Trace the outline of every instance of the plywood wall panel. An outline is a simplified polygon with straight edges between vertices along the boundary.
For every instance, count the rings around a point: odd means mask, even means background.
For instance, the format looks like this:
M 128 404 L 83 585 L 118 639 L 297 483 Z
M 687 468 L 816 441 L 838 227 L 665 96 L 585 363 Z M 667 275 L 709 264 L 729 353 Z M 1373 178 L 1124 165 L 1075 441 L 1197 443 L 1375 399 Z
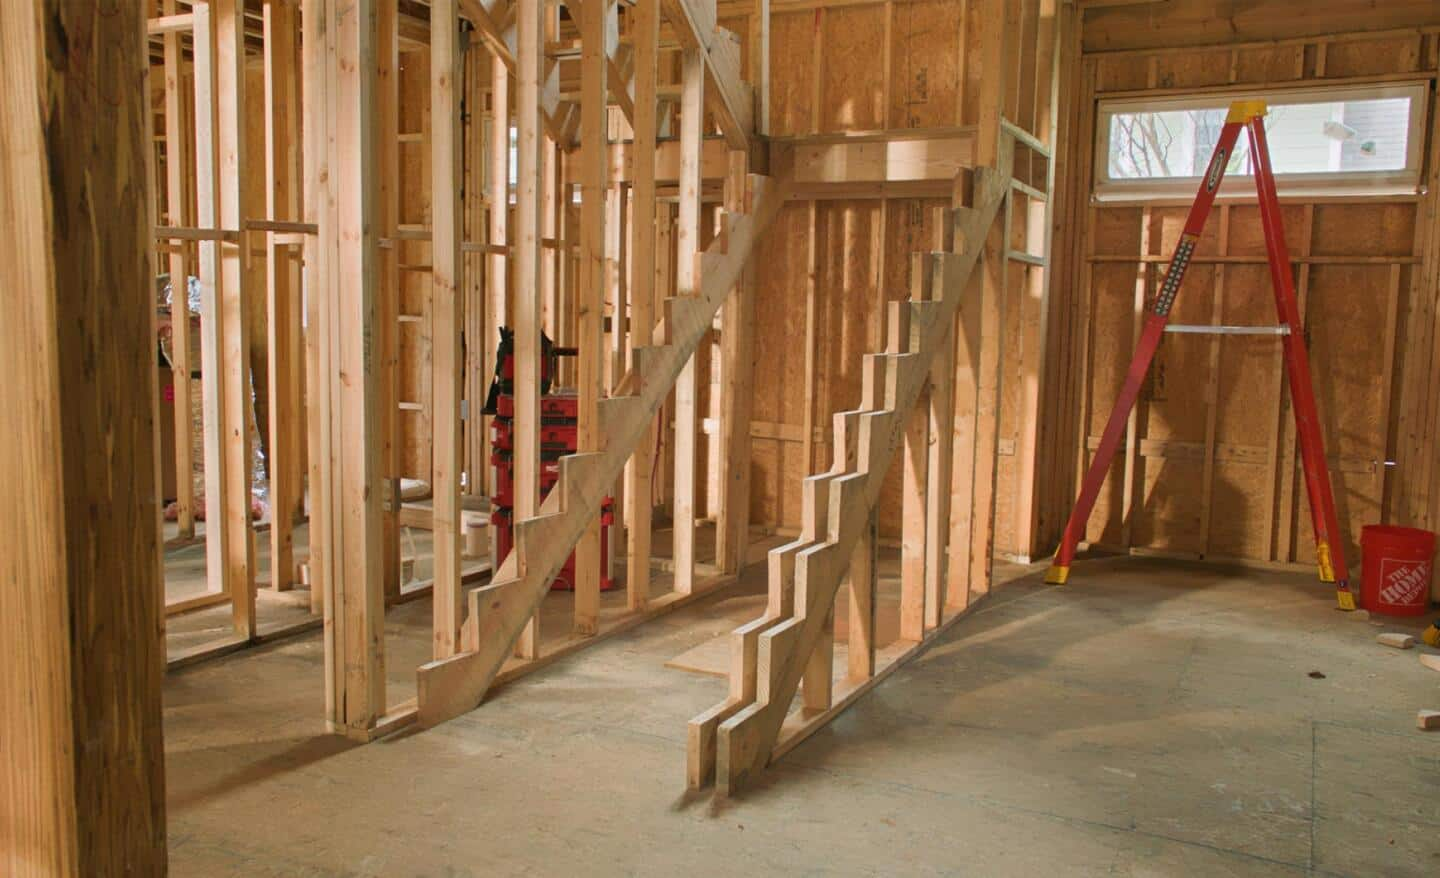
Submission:
M 1256 48 L 1236 53 L 1234 69 L 1237 83 L 1282 83 L 1300 78 L 1303 74 L 1304 46 L 1299 44 Z
M 771 131 L 776 136 L 803 134 L 812 131 L 814 104 L 812 80 L 815 68 L 815 57 L 812 49 L 818 36 L 822 14 L 818 9 L 794 13 L 771 14 Z
M 893 8 L 891 58 L 892 71 L 888 117 L 890 128 L 938 127 L 958 124 L 961 65 L 961 25 L 965 18 L 957 13 L 957 4 L 950 0 L 921 1 L 897 4 Z
M 827 9 L 822 20 L 825 62 L 821 68 L 821 130 L 829 132 L 874 130 L 885 127 L 883 66 L 877 62 L 883 53 L 884 5 L 870 5 L 860 7 Z
M 1203 549 L 1200 529 L 1202 501 L 1200 486 L 1203 467 L 1202 459 L 1154 455 L 1142 457 L 1137 466 L 1137 490 L 1132 522 L 1131 543 L 1163 551 L 1198 553 Z
M 1371 40 L 1349 40 L 1330 43 L 1326 48 L 1325 71 L 1326 76 L 1370 76 L 1402 71 L 1416 70 L 1419 62 L 1419 38 L 1416 34 L 1401 37 Z
M 1228 255 L 1265 258 L 1267 252 L 1258 208 L 1252 202 L 1232 206 Z M 1306 253 L 1309 245 L 1305 238 L 1305 206 L 1289 200 L 1282 202 L 1282 218 L 1287 246 L 1293 256 Z
M 1217 50 L 1191 53 L 1162 55 L 1155 58 L 1155 73 L 1154 86 L 1160 88 L 1190 88 L 1221 85 L 1229 82 L 1231 54 L 1229 50 Z
M 1097 64 L 1096 77 L 1097 81 L 1096 92 L 1105 92 L 1137 90 L 1146 88 L 1149 84 L 1150 63 L 1147 57 L 1139 55 L 1114 55 L 1100 58 Z
M 1409 256 L 1414 245 L 1415 219 L 1415 205 L 1408 203 L 1368 204 L 1342 204 L 1318 204 L 1315 209 L 1312 253 L 1323 256 Z

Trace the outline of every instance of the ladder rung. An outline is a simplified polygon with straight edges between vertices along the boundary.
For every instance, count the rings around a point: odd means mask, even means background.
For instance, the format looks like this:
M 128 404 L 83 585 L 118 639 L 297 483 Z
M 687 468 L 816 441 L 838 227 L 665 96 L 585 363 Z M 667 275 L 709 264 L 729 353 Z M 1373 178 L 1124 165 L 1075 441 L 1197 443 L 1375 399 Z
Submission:
M 1289 325 L 1205 325 L 1183 324 L 1168 324 L 1165 328 L 1166 333 L 1236 335 L 1264 335 L 1283 336 L 1290 335 L 1291 331 Z

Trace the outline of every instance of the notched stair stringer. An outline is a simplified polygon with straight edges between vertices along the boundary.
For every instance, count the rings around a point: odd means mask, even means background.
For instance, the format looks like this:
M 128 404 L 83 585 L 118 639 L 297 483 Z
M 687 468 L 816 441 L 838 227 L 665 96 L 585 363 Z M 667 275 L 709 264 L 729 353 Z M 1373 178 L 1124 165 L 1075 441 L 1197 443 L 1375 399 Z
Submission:
M 728 217 L 725 242 L 714 242 L 702 255 L 703 276 L 699 295 L 670 303 L 656 335 L 667 343 L 644 348 L 632 361 L 632 371 L 621 383 L 623 396 L 600 403 L 601 423 L 606 432 L 606 450 L 561 458 L 561 475 L 534 519 L 515 522 L 515 547 L 488 585 L 469 593 L 469 613 L 462 630 L 462 654 L 422 665 L 418 673 L 418 723 L 432 726 L 476 707 L 512 652 L 515 643 L 588 523 L 599 515 L 601 502 L 637 445 L 646 435 L 651 421 L 712 323 L 715 313 L 738 281 L 760 235 L 770 225 L 785 200 L 786 184 L 752 174 L 748 179 L 747 212 Z
M 911 300 L 893 303 L 886 353 L 865 355 L 861 409 L 835 415 L 836 459 L 828 473 L 807 478 L 803 498 L 807 509 L 800 539 L 770 552 L 770 598 L 765 616 L 737 629 L 733 636 L 730 693 L 724 702 L 692 720 L 688 731 L 687 778 L 693 789 L 715 780 L 719 794 L 728 795 L 765 767 L 823 632 L 857 542 L 878 499 L 887 469 L 900 443 L 907 415 L 917 402 L 929 370 L 957 312 L 971 273 L 976 269 L 987 233 L 996 219 L 1009 187 L 1008 150 L 1000 169 L 979 168 L 973 171 L 974 206 L 955 209 L 956 241 L 965 247 L 959 252 L 918 255 Z

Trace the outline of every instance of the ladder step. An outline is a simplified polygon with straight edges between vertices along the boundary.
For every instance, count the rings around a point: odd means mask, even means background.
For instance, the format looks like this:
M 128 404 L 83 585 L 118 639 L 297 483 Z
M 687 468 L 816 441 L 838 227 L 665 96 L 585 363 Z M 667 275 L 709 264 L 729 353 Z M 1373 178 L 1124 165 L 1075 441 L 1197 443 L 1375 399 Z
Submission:
M 1165 328 L 1165 332 L 1183 334 L 1246 335 L 1287 336 L 1291 334 L 1291 328 L 1287 325 L 1224 325 L 1168 324 Z

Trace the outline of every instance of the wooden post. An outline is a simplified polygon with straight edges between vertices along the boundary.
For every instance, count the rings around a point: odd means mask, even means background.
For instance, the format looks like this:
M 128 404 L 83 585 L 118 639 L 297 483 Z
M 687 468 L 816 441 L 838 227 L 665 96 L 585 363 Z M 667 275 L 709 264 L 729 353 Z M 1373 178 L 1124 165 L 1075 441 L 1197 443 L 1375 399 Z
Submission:
M 687 49 L 682 54 L 681 149 L 677 242 L 677 297 L 696 296 L 700 287 L 699 267 L 700 247 L 701 150 L 702 146 L 704 65 L 700 49 Z M 675 387 L 675 407 L 673 536 L 674 584 L 676 592 L 687 594 L 693 590 L 695 550 L 696 447 L 698 428 L 697 358 L 692 354 L 681 372 Z
M 246 238 L 242 233 L 236 240 L 219 243 L 219 319 L 223 341 L 219 356 L 221 395 L 220 424 L 225 488 L 222 515 L 228 532 L 224 540 L 224 565 L 229 579 L 234 631 L 237 637 L 252 638 L 255 632 L 255 594 L 251 510 L 252 473 L 251 432 L 253 413 L 249 352 L 250 348 L 249 292 L 246 288 L 243 250 Z M 215 137 L 217 159 L 218 227 L 238 232 L 244 226 L 243 183 L 248 172 L 245 126 L 246 118 L 244 0 L 213 0 L 214 51 Z M 215 518 L 207 518 L 207 533 Z
M 379 278 L 377 288 L 382 476 L 382 569 L 387 603 L 399 599 L 401 590 L 400 537 L 399 518 L 402 457 L 401 417 L 399 409 L 400 283 L 401 248 L 397 245 L 378 251 Z M 380 0 L 377 11 L 376 60 L 376 161 L 380 171 L 377 182 L 379 235 L 395 239 L 400 215 L 400 192 L 398 0 Z
M 659 0 L 639 0 L 634 8 L 635 94 L 632 243 L 631 250 L 631 337 L 635 347 L 651 346 L 655 316 L 657 258 L 655 184 L 655 155 L 657 131 L 657 63 L 660 19 Z M 632 456 L 627 472 L 626 495 L 629 524 L 627 532 L 627 605 L 632 611 L 644 608 L 649 596 L 652 529 L 652 474 L 655 458 L 655 428 L 654 424 Z
M 488 493 L 489 443 L 481 413 L 489 387 L 491 373 L 485 372 L 486 348 L 489 341 L 485 278 L 486 254 L 469 252 L 465 257 L 461 280 L 461 294 L 464 319 L 464 443 L 465 491 L 466 495 L 483 496 Z M 464 159 L 463 241 L 484 241 L 488 203 L 485 179 L 489 142 L 485 135 L 484 92 L 489 73 L 490 55 L 483 51 L 467 51 L 461 66 L 464 72 L 461 100 L 464 129 L 462 140 L 466 148 Z
M 488 239 L 493 248 L 487 258 L 487 276 L 488 328 L 482 341 L 485 375 L 492 376 L 496 369 L 495 354 L 499 341 L 499 327 L 507 325 L 507 272 L 508 258 L 504 249 L 510 242 L 508 230 L 509 216 L 510 86 L 510 70 L 499 56 L 493 56 L 491 62 L 491 125 L 489 142 L 488 201 Z M 487 448 L 491 421 L 487 418 L 482 426 Z M 492 556 L 492 563 L 497 566 L 505 559 Z M 488 457 L 484 465 L 489 485 Z
M 540 345 L 540 302 L 539 267 L 541 256 L 540 215 L 540 156 L 542 137 L 539 101 L 543 61 L 542 11 L 540 3 L 520 3 L 518 9 L 518 31 L 516 116 L 518 131 L 516 216 L 517 233 L 514 248 L 514 319 L 515 403 L 514 430 L 515 524 L 536 516 L 539 507 Z M 532 619 L 518 641 L 517 652 L 526 659 L 539 657 L 538 613 Z M 522 574 L 524 569 L 523 547 L 517 542 L 516 551 Z
M 456 654 L 463 613 L 461 578 L 461 424 L 460 420 L 462 317 L 460 300 L 462 259 L 460 247 L 460 70 L 458 3 L 454 0 L 436 0 L 431 7 L 431 133 L 432 351 L 433 449 L 432 472 L 434 563 L 433 613 L 433 658 L 440 659 Z
M 151 136 L 144 4 L 43 0 L 8 6 L 0 16 L 0 70 L 0 219 L 8 230 L 0 252 L 0 289 L 5 290 L 6 316 L 0 323 L 0 404 L 11 419 L 0 438 L 0 480 L 8 492 L 0 520 L 11 539 L 0 562 L 0 838 L 0 874 L 63 876 L 164 874 L 167 857 L 160 698 L 164 656 L 161 623 L 158 432 L 150 162 Z
M 328 266 L 333 251 L 334 237 L 320 234 L 318 229 L 329 220 L 329 84 L 327 74 L 331 37 L 328 22 L 327 0 L 303 0 L 301 11 L 302 33 L 302 93 L 304 220 L 318 228 L 316 233 L 305 236 L 304 280 L 307 291 L 304 341 L 305 351 L 309 552 L 306 564 L 309 573 L 311 612 L 320 613 L 324 608 L 325 584 L 329 582 L 327 552 L 330 539 L 329 498 L 326 481 L 330 468 L 324 463 L 329 453 L 329 421 L 327 363 L 322 327 L 324 321 L 322 303 L 328 302 Z M 327 716 L 333 712 L 333 706 L 327 704 Z M 326 686 L 327 698 L 334 693 Z
M 924 628 L 926 632 L 936 629 L 943 621 L 948 580 L 948 546 L 953 457 L 953 427 L 955 404 L 956 335 L 953 322 L 934 359 L 930 373 L 931 390 L 928 401 L 929 435 L 926 496 L 924 558 L 925 569 L 924 582 L 925 601 Z M 934 219 L 937 251 L 949 251 L 954 249 L 954 233 L 945 210 L 936 210 Z
M 754 309 L 755 273 L 753 260 L 746 268 L 741 281 L 722 306 L 719 447 L 720 459 L 719 506 L 716 524 L 716 567 L 723 573 L 737 573 L 744 564 L 748 537 L 751 446 L 750 440 L 754 369 Z M 725 195 L 727 212 L 743 214 L 749 156 L 743 151 L 732 151 Z
M 877 514 L 873 511 L 853 551 L 849 569 L 850 594 L 849 598 L 847 636 L 847 668 L 849 680 L 862 681 L 874 676 L 876 647 L 875 638 L 876 612 L 875 588 L 876 578 L 876 542 Z
M 590 0 L 581 9 L 581 187 L 580 262 L 576 302 L 578 321 L 579 452 L 603 451 L 606 442 L 599 421 L 599 403 L 604 391 L 605 342 L 603 332 L 605 269 L 607 170 L 608 159 L 606 29 L 613 8 L 610 0 Z M 576 634 L 592 635 L 598 631 L 600 560 L 599 521 L 589 522 L 576 549 L 574 628 Z
M 1001 376 L 1001 333 L 1005 309 L 1006 247 L 1008 242 L 1009 192 L 1001 219 L 990 230 L 984 244 L 983 262 L 976 268 L 982 279 L 984 294 L 976 304 L 980 318 L 980 343 L 975 381 L 974 465 L 971 490 L 969 594 L 973 597 L 989 593 L 993 551 L 995 492 L 999 433 L 999 391 Z M 996 27 L 996 33 L 986 33 L 983 38 L 976 157 L 978 166 L 1001 167 L 1001 150 L 1010 148 L 1001 130 L 1002 113 L 1008 84 L 1004 54 L 1007 36 L 1014 28 L 1019 5 L 1003 0 L 987 0 L 985 23 Z
M 925 589 L 927 576 L 926 561 L 927 511 L 930 409 L 931 387 L 927 384 L 913 410 L 907 414 L 903 446 L 902 499 L 900 639 L 918 643 L 924 636 Z
M 211 590 L 228 595 L 232 602 L 244 603 L 242 590 L 235 584 L 228 558 L 228 543 L 245 535 L 234 536 L 227 512 L 226 446 L 222 421 L 224 409 L 223 353 L 225 346 L 225 327 L 220 305 L 224 280 L 220 272 L 220 241 L 211 239 L 198 242 L 198 276 L 201 292 L 201 348 L 203 456 L 206 523 L 206 571 Z M 216 149 L 217 123 L 216 118 L 215 31 L 209 2 L 193 5 L 193 64 L 195 111 L 196 222 L 201 228 L 214 229 L 219 226 L 218 158 Z M 248 628 L 241 623 L 239 634 L 248 636 Z
M 322 244 L 333 254 L 321 312 L 326 368 L 321 380 L 329 385 L 319 402 L 329 412 L 328 445 L 321 461 L 323 488 L 329 495 L 328 529 L 318 537 L 323 540 L 329 580 L 325 585 L 328 720 L 332 730 L 365 740 L 385 710 L 385 678 L 383 670 L 384 597 L 381 564 L 381 447 L 377 351 L 368 341 L 377 333 L 376 197 L 375 146 L 371 133 L 376 107 L 376 0 L 327 0 L 327 36 L 333 49 L 326 57 L 330 87 L 330 188 L 321 229 Z
M 171 345 L 178 535 L 185 539 L 194 538 L 193 454 L 192 439 L 190 320 L 188 286 L 191 264 L 188 247 L 178 246 L 170 252 L 168 264 L 172 295 L 171 310 Z M 170 226 L 194 226 L 193 179 L 194 175 L 193 142 L 188 136 L 193 124 L 193 103 L 186 101 L 181 86 L 182 68 L 181 33 L 169 32 L 164 35 L 166 177 L 167 217 Z M 164 8 L 167 15 L 177 13 L 176 0 L 166 0 Z
M 267 462 L 271 511 L 270 544 L 270 585 L 275 590 L 289 589 L 294 583 L 293 533 L 296 509 L 303 492 L 296 461 L 300 454 L 301 384 L 299 379 L 301 286 L 295 259 L 288 246 L 276 246 L 274 232 L 267 232 L 267 301 L 270 458 Z M 297 220 L 299 211 L 298 118 L 300 96 L 296 74 L 296 9 L 288 3 L 269 0 L 264 7 L 265 150 L 267 217 L 271 220 Z

